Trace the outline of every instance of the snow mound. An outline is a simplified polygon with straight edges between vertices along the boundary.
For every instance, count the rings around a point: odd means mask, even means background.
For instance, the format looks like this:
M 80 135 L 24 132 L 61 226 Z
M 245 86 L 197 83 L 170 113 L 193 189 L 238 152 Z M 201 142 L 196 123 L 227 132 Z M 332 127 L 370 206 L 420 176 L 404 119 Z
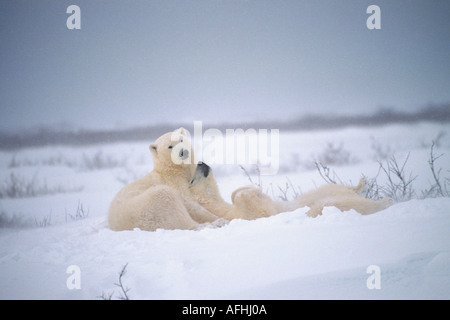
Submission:
M 206 228 L 200 231 L 164 230 L 149 232 L 139 230 L 115 232 L 108 229 L 103 218 L 93 218 L 42 228 L 19 230 L 3 229 L 0 234 L 1 299 L 95 299 L 106 293 L 116 299 L 121 291 L 115 285 L 121 267 L 127 264 L 127 272 L 122 280 L 132 299 L 311 299 L 319 298 L 358 299 L 405 299 L 450 298 L 450 240 L 448 236 L 450 225 L 450 198 L 405 201 L 373 215 L 363 216 L 353 211 L 341 212 L 333 207 L 326 208 L 322 216 L 310 218 L 305 215 L 306 208 L 252 221 L 236 220 L 221 228 Z M 71 274 L 66 272 L 70 265 L 80 266 L 80 289 L 69 290 L 67 281 Z M 369 265 L 380 266 L 380 289 L 368 289 L 367 281 L 371 274 L 366 271 Z

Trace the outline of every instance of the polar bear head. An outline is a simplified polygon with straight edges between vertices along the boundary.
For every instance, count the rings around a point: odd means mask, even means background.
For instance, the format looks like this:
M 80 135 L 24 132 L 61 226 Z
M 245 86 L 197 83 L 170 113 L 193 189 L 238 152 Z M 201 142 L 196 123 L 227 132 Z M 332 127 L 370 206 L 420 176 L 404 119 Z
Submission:
M 180 128 L 172 132 L 167 133 L 158 138 L 149 148 L 152 154 L 155 169 L 162 166 L 166 167 L 181 166 L 192 164 L 193 154 L 192 148 L 190 143 L 189 134 L 184 128 Z

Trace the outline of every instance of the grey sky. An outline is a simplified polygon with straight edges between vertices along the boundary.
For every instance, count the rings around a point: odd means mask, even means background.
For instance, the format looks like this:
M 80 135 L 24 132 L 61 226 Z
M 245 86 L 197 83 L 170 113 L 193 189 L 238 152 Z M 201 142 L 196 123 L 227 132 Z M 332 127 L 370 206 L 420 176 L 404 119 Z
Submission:
M 98 128 L 196 120 L 211 121 L 289 119 L 309 113 L 360 113 L 371 112 L 381 107 L 393 107 L 399 110 L 414 110 L 429 103 L 450 102 L 450 37 L 450 1 L 372 0 L 317 1 L 213 0 L 52 1 L 1 0 L 0 5 L 0 131 L 41 125 L 72 124 L 76 127 Z M 366 8 L 374 3 L 381 8 L 381 30 L 368 30 Z M 68 30 L 66 9 L 73 3 L 81 8 L 81 30 Z

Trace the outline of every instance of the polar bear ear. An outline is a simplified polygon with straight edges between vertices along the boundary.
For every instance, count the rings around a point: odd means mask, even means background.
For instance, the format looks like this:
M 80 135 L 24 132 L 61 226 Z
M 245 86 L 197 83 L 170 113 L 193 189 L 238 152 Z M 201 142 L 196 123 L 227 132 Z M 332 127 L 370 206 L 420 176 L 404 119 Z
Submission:
M 153 155 L 153 153 L 156 154 L 157 150 L 157 145 L 155 144 L 151 144 L 149 147 L 150 150 Z
M 181 127 L 174 131 L 174 132 L 178 133 L 182 135 L 186 135 L 186 129 L 182 127 Z

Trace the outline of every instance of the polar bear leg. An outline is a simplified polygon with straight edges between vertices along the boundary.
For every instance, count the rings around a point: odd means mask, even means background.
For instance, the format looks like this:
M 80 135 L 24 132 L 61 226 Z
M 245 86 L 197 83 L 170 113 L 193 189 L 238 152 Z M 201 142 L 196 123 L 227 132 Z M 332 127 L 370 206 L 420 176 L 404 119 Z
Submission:
M 196 202 L 190 199 L 184 198 L 183 203 L 189 214 L 192 219 L 196 222 L 201 224 L 215 221 L 220 218 L 219 217 L 209 211 L 203 207 L 203 206 Z
M 351 198 L 348 198 L 342 201 L 339 201 L 334 205 L 342 211 L 346 211 L 352 209 L 353 209 L 363 215 L 367 214 L 371 214 L 382 210 L 387 208 L 393 204 L 392 199 L 388 198 L 384 198 L 380 200 L 376 200 L 368 199 L 360 196 L 356 196 Z
M 159 185 L 151 188 L 145 192 L 139 197 L 141 208 L 136 217 L 136 227 L 137 227 L 143 230 L 153 231 L 159 228 L 166 229 L 193 229 L 197 227 L 197 223 L 192 219 L 183 203 L 183 200 L 178 191 L 171 187 L 164 185 Z

